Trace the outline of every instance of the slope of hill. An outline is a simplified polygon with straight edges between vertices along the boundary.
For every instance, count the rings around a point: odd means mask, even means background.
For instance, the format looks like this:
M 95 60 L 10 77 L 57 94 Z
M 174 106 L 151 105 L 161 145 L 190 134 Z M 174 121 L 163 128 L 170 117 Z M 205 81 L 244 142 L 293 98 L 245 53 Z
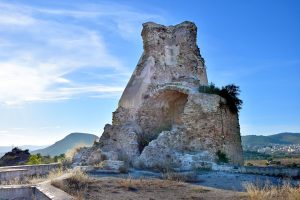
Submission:
M 300 144 L 300 133 L 289 133 L 285 132 L 287 133 L 282 133 L 266 136 L 262 136 L 252 135 L 242 136 L 242 145 L 245 146 L 264 146 L 270 144 L 278 144 L 287 145 L 296 144 Z
M 65 153 L 69 150 L 77 146 L 77 145 L 92 146 L 95 140 L 98 140 L 98 137 L 96 135 L 85 133 L 71 133 L 61 140 L 58 141 L 52 145 L 46 148 L 33 151 L 30 153 L 35 154 L 39 153 L 42 155 L 48 155 L 52 156 L 59 155 L 63 153 Z
M 0 158 L 0 166 L 12 166 L 16 165 L 25 164 L 28 160 L 30 156 L 30 154 L 28 150 L 24 150 L 24 151 L 16 147 L 9 152 L 5 153 L 5 155 L 4 156 Z

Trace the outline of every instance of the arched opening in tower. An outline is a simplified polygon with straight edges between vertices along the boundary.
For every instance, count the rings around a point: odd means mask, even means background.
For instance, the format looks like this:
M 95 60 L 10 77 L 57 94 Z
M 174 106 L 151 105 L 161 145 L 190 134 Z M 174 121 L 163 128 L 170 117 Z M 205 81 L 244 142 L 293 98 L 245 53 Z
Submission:
M 142 129 L 142 134 L 141 132 L 139 141 L 140 147 L 140 151 L 142 151 L 144 147 L 148 145 L 151 141 L 157 138 L 159 134 L 163 131 L 170 131 L 173 127 L 182 125 L 182 115 L 184 111 L 184 108 L 188 98 L 187 94 L 174 90 L 165 90 L 159 94 L 146 99 L 142 107 L 139 112 L 139 124 Z

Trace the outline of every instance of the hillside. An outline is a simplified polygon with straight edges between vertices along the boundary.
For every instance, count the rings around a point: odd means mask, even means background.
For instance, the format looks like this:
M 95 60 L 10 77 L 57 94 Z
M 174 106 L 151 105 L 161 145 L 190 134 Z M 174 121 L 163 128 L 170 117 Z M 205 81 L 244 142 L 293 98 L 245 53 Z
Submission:
M 270 144 L 278 144 L 287 145 L 296 144 L 300 144 L 300 133 L 291 133 L 285 132 L 287 133 L 281 133 L 268 136 L 262 136 L 252 135 L 242 136 L 242 145 L 245 146 L 264 146 Z
M 30 154 L 28 150 L 24 150 L 24 151 L 16 147 L 9 152 L 5 153 L 5 155 L 4 156 L 0 158 L 0 166 L 11 166 L 25 164 L 28 160 L 30 156 Z
M 30 153 L 31 152 L 39 149 L 45 148 L 50 145 L 37 146 L 35 145 L 22 145 L 20 146 L 0 146 L 0 157 L 1 157 L 6 153 L 12 150 L 14 147 L 18 147 L 20 149 L 24 150 L 28 149 Z
M 46 148 L 37 150 L 31 152 L 32 154 L 36 154 L 39 153 L 43 155 L 48 155 L 52 156 L 59 155 L 63 153 L 65 153 L 69 150 L 77 146 L 77 145 L 81 145 L 83 144 L 86 146 L 92 146 L 95 140 L 99 139 L 98 138 L 96 135 L 85 133 L 71 133 L 61 140 L 60 140 Z

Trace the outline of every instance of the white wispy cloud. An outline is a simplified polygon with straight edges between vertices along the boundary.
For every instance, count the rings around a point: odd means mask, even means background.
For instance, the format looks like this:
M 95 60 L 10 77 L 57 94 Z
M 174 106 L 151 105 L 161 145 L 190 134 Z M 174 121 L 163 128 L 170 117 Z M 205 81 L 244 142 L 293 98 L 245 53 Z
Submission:
M 6 130 L 0 130 L 0 136 L 5 137 L 17 138 L 21 138 L 26 137 L 24 135 L 11 133 L 10 131 Z M 2 145 L 1 142 L 0 144 Z
M 35 23 L 35 19 L 28 13 L 28 9 L 25 10 L 20 7 L 9 4 L 4 3 L 0 3 L 1 12 L 0 15 L 0 25 L 3 26 L 3 25 L 8 26 L 12 25 L 17 26 L 24 26 L 31 25 Z
M 128 73 L 127 69 L 117 55 L 112 54 L 109 50 L 105 39 L 103 31 L 113 31 L 122 37 L 127 39 L 140 32 L 139 28 L 141 23 L 148 20 L 159 18 L 159 16 L 137 11 L 125 6 L 116 4 L 101 4 L 80 6 L 75 4 L 67 10 L 62 8 L 47 8 L 11 3 L 4 1 L 0 5 L 0 104 L 14 105 L 26 102 L 63 100 L 64 99 L 69 99 L 79 95 L 87 95 L 92 97 L 120 93 L 124 87 L 124 83 L 110 83 L 80 82 L 75 78 L 67 78 L 69 74 L 91 68 L 110 69 L 107 73 L 124 75 Z

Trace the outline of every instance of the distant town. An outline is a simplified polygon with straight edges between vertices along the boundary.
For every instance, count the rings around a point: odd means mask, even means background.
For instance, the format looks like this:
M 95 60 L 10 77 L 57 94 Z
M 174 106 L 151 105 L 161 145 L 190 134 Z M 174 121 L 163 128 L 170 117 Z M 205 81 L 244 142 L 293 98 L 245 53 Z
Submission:
M 252 146 L 250 145 L 244 146 L 244 150 L 249 151 L 254 151 L 259 153 L 270 154 L 270 155 L 277 154 L 300 154 L 300 144 L 290 144 L 286 145 L 282 144 L 269 144 L 265 146 L 258 145 Z

